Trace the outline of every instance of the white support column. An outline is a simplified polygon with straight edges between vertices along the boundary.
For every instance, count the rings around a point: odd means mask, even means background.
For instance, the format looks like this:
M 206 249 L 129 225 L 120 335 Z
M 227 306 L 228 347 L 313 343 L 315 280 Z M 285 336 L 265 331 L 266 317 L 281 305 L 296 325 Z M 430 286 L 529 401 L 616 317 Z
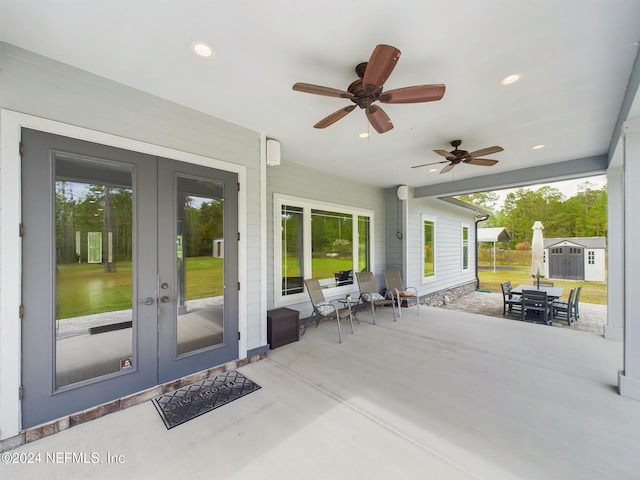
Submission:
M 640 249 L 638 243 L 640 236 L 640 217 L 637 210 L 640 203 L 640 118 L 635 118 L 626 122 L 624 131 L 624 257 L 621 266 L 624 270 L 624 363 L 623 370 L 619 372 L 618 384 L 620 395 L 640 400 L 640 310 L 635 298 L 640 290 Z
M 608 224 L 607 249 L 608 253 L 607 302 L 607 324 L 604 329 L 604 335 L 606 339 L 622 341 L 624 329 L 624 232 L 624 179 L 622 167 L 614 167 L 607 171 Z

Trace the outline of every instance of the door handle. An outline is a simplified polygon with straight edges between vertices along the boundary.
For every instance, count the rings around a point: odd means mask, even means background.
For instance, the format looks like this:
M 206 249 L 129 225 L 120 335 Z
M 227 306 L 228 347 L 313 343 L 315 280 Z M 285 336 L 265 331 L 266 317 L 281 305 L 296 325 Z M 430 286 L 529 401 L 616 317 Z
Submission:
M 138 303 L 148 305 L 150 305 L 154 304 L 154 300 L 155 301 L 153 297 L 148 297 Z
M 161 297 L 160 298 L 160 302 L 163 303 L 167 303 L 172 301 L 175 300 L 166 295 L 165 295 Z

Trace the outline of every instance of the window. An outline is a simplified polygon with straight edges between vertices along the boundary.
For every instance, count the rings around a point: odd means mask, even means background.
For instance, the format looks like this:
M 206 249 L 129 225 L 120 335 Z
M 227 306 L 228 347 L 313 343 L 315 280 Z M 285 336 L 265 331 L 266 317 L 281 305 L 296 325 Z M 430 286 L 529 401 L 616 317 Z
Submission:
M 276 240 L 275 258 L 281 258 L 281 267 L 275 269 L 274 275 L 276 284 L 276 300 L 295 299 L 292 295 L 302 294 L 304 290 L 304 278 L 317 278 L 324 288 L 352 287 L 354 282 L 354 271 L 371 270 L 371 266 L 373 212 L 358 210 L 344 206 L 314 203 L 302 199 L 275 195 L 276 220 L 282 234 Z
M 469 266 L 469 227 L 463 224 L 462 229 L 462 270 L 468 270 Z
M 588 264 L 591 265 L 595 265 L 595 251 L 591 250 L 589 250 L 588 253 Z
M 283 205 L 281 211 L 281 226 L 282 236 L 281 240 L 282 248 L 282 283 L 282 295 L 288 295 L 298 293 L 304 292 L 303 279 L 303 268 L 304 264 L 303 257 L 302 239 L 303 227 L 303 213 L 302 208 L 298 207 Z
M 423 215 L 422 219 L 423 229 L 423 280 L 433 279 L 435 276 L 435 220 L 427 217 Z

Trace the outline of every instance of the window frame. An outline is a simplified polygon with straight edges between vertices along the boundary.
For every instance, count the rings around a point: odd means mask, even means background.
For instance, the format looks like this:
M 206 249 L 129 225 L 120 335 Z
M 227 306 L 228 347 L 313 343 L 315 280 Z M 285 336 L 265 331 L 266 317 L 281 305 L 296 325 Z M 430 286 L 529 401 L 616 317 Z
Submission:
M 365 217 L 369 219 L 369 230 L 368 234 L 369 244 L 369 271 L 375 271 L 375 211 L 361 208 L 282 194 L 273 193 L 273 208 L 274 216 L 273 221 L 274 231 L 273 238 L 274 242 L 273 259 L 273 280 L 274 304 L 278 306 L 295 304 L 308 301 L 308 295 L 306 291 L 287 295 L 282 295 L 282 219 L 281 214 L 283 206 L 302 208 L 302 223 L 303 263 L 304 279 L 311 278 L 307 272 L 312 272 L 312 249 L 311 226 L 312 211 L 317 210 L 335 212 L 352 216 L 352 268 L 354 272 L 358 271 L 359 259 L 359 217 Z M 340 286 L 327 287 L 325 293 L 327 297 L 348 293 L 357 288 L 354 274 L 354 283 Z
M 421 213 L 421 220 L 421 263 L 420 265 L 421 271 L 422 284 L 434 282 L 437 280 L 436 256 L 437 246 L 437 217 Z M 429 276 L 424 276 L 425 256 L 425 222 L 430 222 L 433 228 L 432 241 L 433 270 L 433 274 Z
M 471 232 L 470 224 L 466 223 L 462 223 L 461 226 L 461 272 L 468 272 L 470 269 L 470 230 Z M 467 230 L 466 249 L 466 261 L 467 265 L 465 268 L 465 244 L 464 233 L 465 229 Z

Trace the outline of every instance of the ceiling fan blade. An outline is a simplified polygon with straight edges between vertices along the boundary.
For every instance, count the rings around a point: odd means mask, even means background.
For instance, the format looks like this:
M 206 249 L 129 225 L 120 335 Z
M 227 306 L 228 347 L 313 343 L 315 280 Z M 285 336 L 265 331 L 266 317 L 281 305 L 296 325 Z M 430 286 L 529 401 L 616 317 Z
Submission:
M 453 169 L 454 168 L 456 164 L 452 163 L 450 163 L 450 164 L 446 166 L 441 170 L 440 174 L 446 173 Z
M 378 89 L 383 85 L 390 75 L 395 67 L 397 62 L 400 57 L 401 53 L 397 48 L 387 45 L 377 45 L 370 58 L 366 67 L 362 80 L 363 87 L 368 94 Z
M 366 108 L 366 115 L 370 123 L 378 133 L 384 133 L 392 129 L 393 125 L 390 119 L 386 113 L 379 107 L 373 105 Z
M 349 92 L 332 88 L 305 83 L 297 83 L 292 86 L 293 90 L 298 91 L 305 93 L 309 93 L 313 94 L 333 97 L 346 98 L 353 98 L 353 95 Z
M 423 164 L 413 166 L 410 168 L 418 168 L 437 164 L 448 163 L 447 159 L 442 161 L 434 162 Z
M 446 87 L 444 84 L 434 84 L 430 85 L 423 85 L 406 87 L 387 91 L 381 94 L 378 100 L 383 103 L 395 104 L 410 103 L 417 103 L 435 101 L 441 100 L 444 95 Z
M 491 154 L 500 152 L 504 150 L 502 147 L 498 146 L 492 146 L 468 153 L 466 156 L 469 157 L 479 157 Z
M 342 118 L 352 111 L 356 106 L 352 104 L 351 106 L 345 107 L 329 115 L 320 121 L 315 124 L 314 127 L 320 129 L 328 127 Z
M 472 159 L 464 160 L 464 163 L 470 164 L 474 165 L 489 166 L 495 165 L 498 161 L 499 160 L 488 159 L 474 158 L 470 158 Z
M 448 159 L 452 159 L 455 158 L 450 152 L 443 150 L 432 150 L 436 153 L 443 156 Z

